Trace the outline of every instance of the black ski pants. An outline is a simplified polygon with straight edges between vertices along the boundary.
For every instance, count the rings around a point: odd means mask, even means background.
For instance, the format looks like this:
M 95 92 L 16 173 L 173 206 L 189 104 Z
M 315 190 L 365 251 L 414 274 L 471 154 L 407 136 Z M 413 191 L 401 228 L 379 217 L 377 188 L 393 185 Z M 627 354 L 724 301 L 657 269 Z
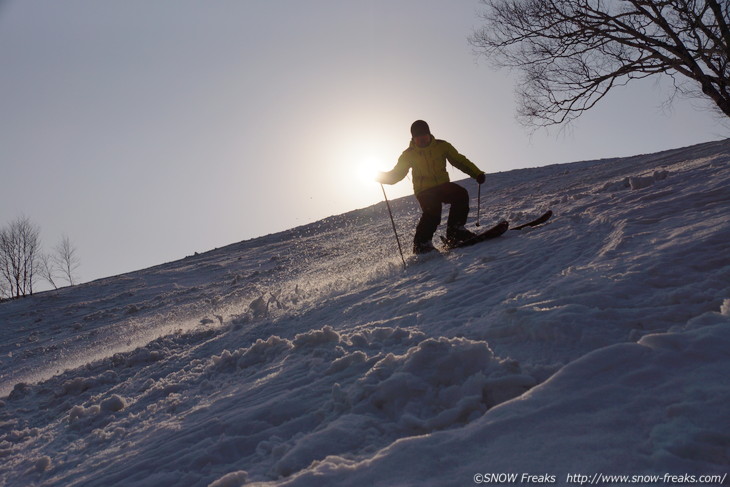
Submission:
M 447 223 L 448 227 L 459 227 L 466 224 L 469 210 L 469 196 L 467 190 L 451 181 L 425 190 L 416 195 L 418 201 L 423 213 L 417 226 L 414 238 L 414 243 L 418 244 L 431 241 L 441 221 L 442 204 L 450 204 L 450 209 Z

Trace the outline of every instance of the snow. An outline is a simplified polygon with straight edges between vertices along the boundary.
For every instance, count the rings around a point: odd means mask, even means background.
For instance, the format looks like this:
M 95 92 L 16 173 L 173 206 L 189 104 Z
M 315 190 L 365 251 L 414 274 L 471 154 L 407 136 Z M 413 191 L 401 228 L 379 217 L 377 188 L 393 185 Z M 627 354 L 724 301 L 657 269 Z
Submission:
M 556 215 L 544 226 L 515 231 L 474 247 L 418 258 L 410 256 L 404 271 L 384 204 L 133 273 L 0 304 L 0 485 L 269 486 L 464 486 L 517 473 L 516 483 L 542 482 L 563 485 L 600 475 L 627 475 L 649 485 L 652 475 L 703 476 L 705 485 L 720 485 L 730 469 L 730 215 L 730 140 L 628 158 L 574 163 L 491 174 L 482 190 L 482 227 L 506 218 L 519 224 L 552 208 Z M 409 239 L 420 213 L 413 197 L 391 201 L 401 237 Z M 476 198 L 474 182 L 463 182 Z M 620 484 L 598 477 L 598 484 Z

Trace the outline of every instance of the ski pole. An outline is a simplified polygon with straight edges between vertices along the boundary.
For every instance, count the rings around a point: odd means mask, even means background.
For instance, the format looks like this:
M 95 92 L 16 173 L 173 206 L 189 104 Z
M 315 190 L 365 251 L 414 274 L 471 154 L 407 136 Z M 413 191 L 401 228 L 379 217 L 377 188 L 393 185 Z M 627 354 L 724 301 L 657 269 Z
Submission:
M 481 197 L 481 184 L 478 184 L 478 203 L 477 212 L 476 223 L 476 227 L 480 227 L 480 217 Z
M 383 184 L 381 182 L 381 187 L 390 217 L 393 229 L 396 239 L 400 255 L 403 263 L 404 269 L 406 268 L 406 262 L 404 257 L 402 248 L 399 237 L 397 231 L 389 201 L 386 194 Z

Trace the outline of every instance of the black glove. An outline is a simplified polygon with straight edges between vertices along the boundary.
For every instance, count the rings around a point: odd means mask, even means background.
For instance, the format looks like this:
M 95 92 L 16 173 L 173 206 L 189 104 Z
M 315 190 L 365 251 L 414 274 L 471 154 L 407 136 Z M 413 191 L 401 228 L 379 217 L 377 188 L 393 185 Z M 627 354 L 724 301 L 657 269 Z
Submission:
M 486 177 L 484 173 L 481 173 L 475 178 L 478 184 L 480 184 L 480 185 L 484 183 L 486 179 Z

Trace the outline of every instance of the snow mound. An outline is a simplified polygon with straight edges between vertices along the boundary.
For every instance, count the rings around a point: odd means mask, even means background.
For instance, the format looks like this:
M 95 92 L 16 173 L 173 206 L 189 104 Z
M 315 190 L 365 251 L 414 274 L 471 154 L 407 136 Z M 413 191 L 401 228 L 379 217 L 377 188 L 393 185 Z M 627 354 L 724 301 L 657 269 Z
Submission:
M 295 363 L 305 363 L 321 372 L 321 377 L 329 377 L 330 397 L 314 415 L 326 418 L 317 420 L 318 425 L 309 433 L 286 443 L 277 439 L 259 444 L 259 450 L 276 458 L 270 473 L 279 476 L 288 476 L 327 456 L 344 452 L 365 452 L 379 445 L 385 445 L 399 438 L 422 434 L 463 425 L 477 418 L 494 405 L 517 396 L 536 384 L 535 379 L 520 372 L 518 364 L 496 359 L 486 343 L 460 338 L 426 339 L 407 349 L 404 354 L 380 353 L 369 355 L 382 342 L 366 340 L 362 334 L 342 336 L 329 327 L 296 336 L 291 347 L 292 353 L 304 354 Z M 416 338 L 405 330 L 380 328 L 369 336 L 386 341 L 396 339 L 402 344 Z M 365 345 L 365 349 L 358 348 L 354 343 Z M 362 434 L 369 439 L 363 443 Z M 285 360 L 293 361 L 291 354 Z
M 486 342 L 478 342 L 460 338 L 449 339 L 442 337 L 438 339 L 427 339 L 400 356 L 389 354 L 377 362 L 348 392 L 346 399 L 353 413 L 373 415 L 394 422 L 397 427 L 415 434 L 428 432 L 466 423 L 480 416 L 490 407 L 520 394 L 536 384 L 534 378 L 521 374 L 517 363 L 506 363 L 496 360 Z

